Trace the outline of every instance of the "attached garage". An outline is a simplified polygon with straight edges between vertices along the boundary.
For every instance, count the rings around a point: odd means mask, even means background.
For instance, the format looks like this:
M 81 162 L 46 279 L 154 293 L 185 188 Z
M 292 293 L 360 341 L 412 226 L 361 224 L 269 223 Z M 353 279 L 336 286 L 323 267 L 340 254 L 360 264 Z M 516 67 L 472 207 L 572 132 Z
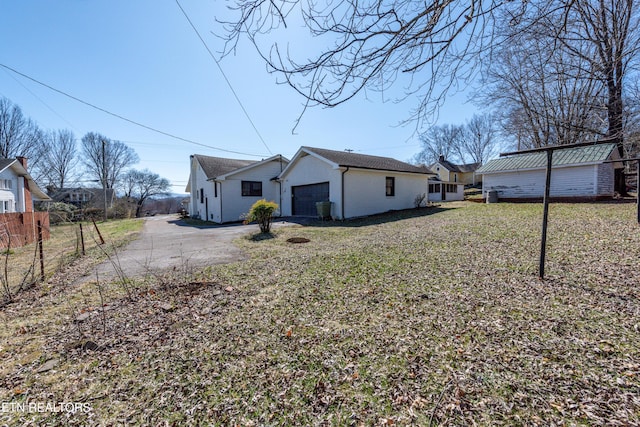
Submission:
M 329 201 L 329 182 L 324 182 L 322 183 L 294 186 L 291 187 L 292 215 L 307 216 L 315 216 L 317 213 L 316 206 L 316 202 Z
M 425 168 L 414 166 L 391 158 L 302 146 L 292 160 L 278 177 L 282 191 L 281 215 L 310 216 L 317 216 L 316 202 L 330 201 L 330 216 L 335 219 L 341 219 L 365 216 L 395 210 L 412 208 L 417 197 L 427 193 L 427 178 L 435 174 Z

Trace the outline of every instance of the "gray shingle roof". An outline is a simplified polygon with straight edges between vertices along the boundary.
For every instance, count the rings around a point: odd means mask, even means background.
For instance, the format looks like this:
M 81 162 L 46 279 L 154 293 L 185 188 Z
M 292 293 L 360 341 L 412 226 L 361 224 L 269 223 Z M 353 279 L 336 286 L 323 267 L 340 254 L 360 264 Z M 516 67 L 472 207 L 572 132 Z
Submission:
M 17 160 L 13 159 L 0 158 L 0 171 L 1 171 L 5 169 L 11 165 L 11 164 Z
M 553 154 L 552 167 L 575 165 L 601 162 L 607 160 L 617 145 L 613 144 L 600 144 L 581 147 L 556 150 Z M 537 153 L 518 154 L 511 156 L 492 160 L 487 163 L 478 169 L 476 173 L 483 174 L 507 171 L 546 168 L 546 152 L 535 152 Z
M 400 172 L 427 174 L 432 174 L 432 172 L 424 167 L 415 166 L 392 158 L 375 156 L 339 151 L 310 147 L 301 147 L 307 151 L 312 152 L 342 167 L 350 167 L 366 169 L 381 170 L 386 170 Z
M 242 168 L 258 162 L 253 160 L 244 160 L 223 158 L 200 155 L 194 155 L 200 164 L 208 179 L 214 178 Z
M 445 167 L 448 170 L 452 172 L 467 173 L 476 171 L 480 165 L 480 163 L 459 164 L 454 164 L 447 160 L 439 160 L 439 161 L 428 166 L 429 169 L 433 170 L 435 166 L 439 163 Z

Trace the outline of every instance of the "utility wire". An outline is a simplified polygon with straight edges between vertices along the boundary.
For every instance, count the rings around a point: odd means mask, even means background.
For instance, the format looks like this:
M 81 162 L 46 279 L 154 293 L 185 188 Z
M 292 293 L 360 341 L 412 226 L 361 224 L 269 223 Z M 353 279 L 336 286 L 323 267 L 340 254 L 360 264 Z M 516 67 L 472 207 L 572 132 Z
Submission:
M 135 125 L 160 134 L 195 145 L 211 149 L 229 153 L 255 157 L 264 157 L 263 155 L 253 154 L 230 150 L 201 143 L 174 135 L 143 124 L 107 110 L 90 103 L 51 86 L 25 74 L 15 69 L 4 64 L 0 63 L 0 66 L 49 89 L 85 105 L 112 116 Z
M 28 92 L 48 109 L 57 116 L 65 122 L 72 128 L 77 131 L 77 130 L 72 124 L 56 111 L 45 102 L 25 85 L 18 79 L 13 75 L 6 69 L 3 71 L 16 82 L 24 89 Z
M 175 1 L 187 20 L 207 51 L 215 63 L 242 110 L 259 138 L 269 153 L 273 156 L 273 154 L 254 123 L 233 87 L 229 79 L 228 79 L 219 62 L 206 43 L 184 9 L 183 8 L 178 0 Z

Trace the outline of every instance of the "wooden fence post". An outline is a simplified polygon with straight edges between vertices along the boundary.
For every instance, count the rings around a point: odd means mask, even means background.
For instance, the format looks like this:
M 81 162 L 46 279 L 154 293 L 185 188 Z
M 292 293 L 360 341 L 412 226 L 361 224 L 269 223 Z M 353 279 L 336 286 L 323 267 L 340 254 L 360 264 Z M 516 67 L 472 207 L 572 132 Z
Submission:
M 44 263 L 43 242 L 43 238 L 41 221 L 39 220 L 37 221 L 38 237 L 38 242 L 40 262 L 40 270 L 41 274 L 40 276 L 41 282 L 45 282 L 45 268 Z

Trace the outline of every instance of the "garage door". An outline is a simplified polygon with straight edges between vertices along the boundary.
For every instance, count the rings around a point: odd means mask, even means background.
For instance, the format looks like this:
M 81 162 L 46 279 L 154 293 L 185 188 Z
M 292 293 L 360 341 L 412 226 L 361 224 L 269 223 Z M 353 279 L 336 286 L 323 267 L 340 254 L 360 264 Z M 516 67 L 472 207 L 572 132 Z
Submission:
M 329 200 L 329 182 L 292 187 L 292 215 L 309 216 L 317 216 L 316 202 Z

